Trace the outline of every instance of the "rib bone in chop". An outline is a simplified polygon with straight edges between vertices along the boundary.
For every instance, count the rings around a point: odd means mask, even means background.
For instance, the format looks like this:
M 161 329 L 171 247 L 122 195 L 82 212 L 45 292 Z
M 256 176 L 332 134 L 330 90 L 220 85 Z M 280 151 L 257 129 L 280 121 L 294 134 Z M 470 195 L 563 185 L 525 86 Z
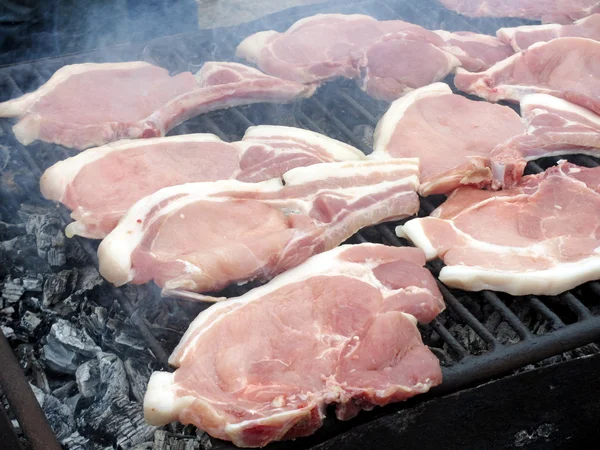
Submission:
M 144 138 L 162 136 L 173 127 L 193 116 L 218 109 L 260 102 L 284 103 L 312 95 L 314 88 L 266 75 L 255 69 L 236 63 L 208 62 L 194 75 L 188 72 L 171 77 L 165 69 L 142 62 L 82 64 L 66 66 L 58 70 L 49 81 L 35 91 L 0 104 L 0 117 L 18 117 L 20 121 L 12 128 L 19 142 L 27 145 L 36 140 L 40 140 L 78 149 L 83 149 L 122 139 Z
M 84 151 L 73 157 L 57 163 L 44 172 L 40 182 L 41 190 L 45 198 L 61 202 L 74 212 L 70 215 L 75 221 L 67 226 L 66 232 L 69 236 L 78 235 L 94 238 L 103 238 L 115 227 L 118 221 L 136 201 L 165 187 L 191 182 L 212 181 L 227 179 L 255 182 L 279 177 L 292 168 L 327 162 L 362 159 L 364 155 L 358 150 L 346 144 L 311 131 L 296 128 L 277 126 L 250 127 L 241 141 L 228 143 L 211 134 L 196 134 L 140 140 L 125 140 Z
M 587 109 L 556 97 L 544 94 L 532 94 L 525 97 L 521 102 L 521 113 L 527 124 L 527 132 L 515 137 L 498 146 L 492 153 L 492 166 L 494 179 L 493 188 L 511 188 L 521 179 L 527 162 L 543 157 L 571 154 L 588 154 L 594 156 L 600 156 L 600 115 L 594 113 Z
M 406 237 L 425 252 L 428 259 L 441 258 L 446 265 L 440 272 L 439 279 L 449 286 L 474 291 L 487 289 L 500 291 L 515 295 L 556 295 L 588 281 L 600 278 L 600 168 L 586 168 L 563 162 L 539 174 L 526 176 L 514 188 L 495 192 L 466 187 L 459 188 L 438 208 L 428 217 L 411 220 L 397 230 L 398 235 Z
M 485 102 L 470 100 L 462 96 L 453 94 L 449 86 L 440 82 L 418 89 L 395 101 L 379 122 L 375 132 L 374 152 L 369 158 L 378 159 L 405 157 L 418 157 L 420 161 L 420 181 L 419 194 L 423 196 L 434 194 L 448 194 L 461 185 L 471 185 L 479 187 L 489 186 L 492 181 L 492 172 L 490 168 L 490 155 L 496 146 L 502 142 L 524 132 L 525 128 L 519 116 L 510 108 Z
M 334 248 L 363 227 L 412 215 L 418 211 L 418 159 L 399 159 L 388 161 L 362 161 L 327 163 L 293 169 L 284 175 L 285 187 L 279 178 L 255 184 L 230 180 L 207 183 L 192 183 L 163 189 L 137 202 L 99 246 L 100 273 L 117 286 L 128 282 L 143 283 L 153 279 L 158 285 L 167 289 L 200 292 L 216 291 L 234 282 L 244 282 L 256 278 L 264 280 L 299 264 L 312 255 Z
M 496 64 L 486 71 L 479 73 L 469 73 L 459 68 L 455 77 L 455 84 L 458 89 L 468 93 L 474 94 L 493 102 L 504 100 L 519 102 L 526 95 L 534 93 L 544 93 L 556 96 L 590 109 L 600 114 L 600 42 L 582 38 L 567 37 L 535 44 L 522 52 Z
M 431 321 L 445 306 L 433 276 L 423 266 L 425 259 L 420 249 L 389 247 L 377 244 L 362 244 L 354 246 L 342 246 L 309 259 L 301 265 L 240 297 L 221 302 L 202 312 L 192 323 L 170 358 L 170 363 L 179 368 L 173 373 L 155 372 L 150 379 L 144 402 L 145 419 L 153 425 L 162 425 L 175 420 L 196 425 L 213 436 L 244 447 L 261 447 L 275 440 L 290 439 L 311 434 L 321 426 L 327 405 L 335 404 L 337 418 L 344 420 L 352 418 L 362 409 L 368 410 L 423 393 L 441 382 L 442 376 L 438 360 L 422 342 L 416 323 Z

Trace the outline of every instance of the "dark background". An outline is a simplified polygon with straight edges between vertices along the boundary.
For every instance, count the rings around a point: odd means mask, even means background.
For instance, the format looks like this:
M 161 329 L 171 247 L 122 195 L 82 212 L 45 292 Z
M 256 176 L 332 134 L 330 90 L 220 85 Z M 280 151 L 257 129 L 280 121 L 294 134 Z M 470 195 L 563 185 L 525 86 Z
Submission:
M 195 0 L 4 0 L 0 0 L 0 66 L 30 60 L 79 52 L 96 48 L 146 41 L 157 37 L 193 31 L 198 29 L 198 8 Z

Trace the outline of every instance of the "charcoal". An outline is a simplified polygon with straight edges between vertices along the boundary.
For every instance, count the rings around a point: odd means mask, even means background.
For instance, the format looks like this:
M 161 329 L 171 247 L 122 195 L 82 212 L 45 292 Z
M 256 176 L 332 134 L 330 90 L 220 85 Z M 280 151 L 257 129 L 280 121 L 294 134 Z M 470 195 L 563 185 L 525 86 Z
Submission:
M 4 282 L 4 286 L 2 292 L 2 298 L 8 303 L 16 303 L 21 297 L 24 293 L 26 289 L 23 285 L 23 280 L 20 278 L 15 278 L 7 277 Z
M 19 344 L 15 350 L 15 354 L 19 360 L 20 364 L 24 371 L 28 372 L 32 369 L 33 363 L 37 361 L 37 359 L 35 356 L 34 346 L 31 344 Z
M 10 255 L 7 262 L 14 264 L 26 264 L 33 267 L 33 263 L 36 258 L 39 262 L 36 241 L 35 236 L 27 235 L 24 236 L 19 236 L 6 241 L 0 242 L 0 246 L 7 255 Z M 46 269 L 41 268 L 40 272 Z
M 153 450 L 163 450 L 168 448 L 169 440 L 169 436 L 167 431 L 161 430 L 157 430 L 154 435 L 154 443 Z
M 10 315 L 14 314 L 15 310 L 14 307 L 10 306 L 11 307 L 7 307 L 0 310 L 0 315 L 10 316 Z
M 101 276 L 96 268 L 92 266 L 85 266 L 78 269 L 78 276 L 76 281 L 75 292 L 77 294 L 82 294 L 93 289 L 98 286 L 102 285 L 104 283 L 104 279 Z
M 12 328 L 2 325 L 1 324 L 0 328 L 5 337 L 9 340 L 14 339 L 16 336 L 14 331 Z
M 70 395 L 74 393 L 77 389 L 77 385 L 76 381 L 72 380 L 67 382 L 58 388 L 52 391 L 52 395 L 59 399 L 59 400 L 63 401 Z
M 124 365 L 131 389 L 131 392 L 133 396 L 137 401 L 142 402 L 145 394 L 149 378 L 152 372 L 147 362 L 142 362 L 136 359 L 129 358 L 125 361 Z
M 49 394 L 46 394 L 36 387 L 32 385 L 31 387 L 46 416 L 51 427 L 59 441 L 68 437 L 75 431 L 75 422 L 73 412 L 71 409 L 55 397 Z
M 50 369 L 60 373 L 70 374 L 74 374 L 79 366 L 84 362 L 99 353 L 100 349 L 91 338 L 84 330 L 75 327 L 69 322 L 59 318 L 52 326 L 50 332 L 47 337 L 47 342 L 43 347 L 43 352 L 42 359 Z
M 52 393 L 49 385 L 48 379 L 45 372 L 42 367 L 39 361 L 35 360 L 32 364 L 32 368 L 34 384 L 43 391 L 48 394 Z
M 497 337 L 500 342 L 507 345 L 513 344 L 519 342 L 520 338 L 516 331 L 506 322 L 501 322 L 497 328 Z
M 456 337 L 457 339 L 470 353 L 475 355 L 485 353 L 487 350 L 487 346 L 485 343 L 473 329 L 467 325 L 455 324 L 448 328 L 452 335 Z M 444 343 L 444 351 L 448 353 L 453 351 Z
M 26 232 L 26 228 L 24 224 L 20 223 L 15 224 L 7 223 L 3 221 L 0 221 L 0 240 L 7 240 L 15 238 L 15 237 L 24 235 Z
M 43 288 L 43 279 L 42 275 L 37 275 L 33 276 L 29 276 L 23 277 L 22 284 L 26 291 L 31 292 L 42 292 Z
M 82 413 L 78 421 L 80 431 L 100 442 L 114 445 L 120 448 L 130 448 L 136 445 L 149 440 L 152 436 L 156 428 L 147 424 L 144 419 L 143 410 L 141 403 L 130 401 L 128 397 L 122 395 L 107 402 L 103 399 L 93 405 Z M 106 430 L 111 430 L 111 436 L 107 436 Z
M 126 326 L 119 330 L 115 336 L 115 343 L 123 345 L 126 348 L 134 348 L 138 350 L 144 350 L 148 347 L 147 343 L 140 333 L 138 329 L 130 326 Z
M 144 442 L 140 444 L 138 444 L 131 448 L 130 450 L 152 450 L 153 448 L 153 442 L 149 441 L 148 442 Z
M 65 270 L 49 275 L 44 283 L 43 292 L 43 303 L 45 307 L 49 307 L 66 298 L 73 293 L 77 285 L 78 273 L 77 269 L 72 269 L 68 270 Z
M 36 329 L 43 321 L 36 315 L 30 311 L 26 311 L 26 312 L 21 318 L 20 326 L 31 333 L 33 333 Z
M 90 450 L 91 446 L 90 440 L 80 435 L 79 432 L 76 431 L 61 441 L 62 445 L 69 450 Z
M 129 391 L 129 386 L 123 362 L 115 354 L 105 353 L 100 353 L 95 360 L 91 360 L 81 365 L 76 372 L 76 380 L 81 394 L 85 397 L 94 397 L 97 402 L 101 398 L 103 402 L 110 402 L 115 398 L 122 396 L 127 395 Z
M 200 446 L 203 450 L 208 450 L 212 448 L 212 444 L 210 436 L 205 432 L 197 428 L 196 432 Z
M 47 259 L 50 266 L 59 267 L 66 263 L 65 246 L 65 237 L 62 228 L 62 223 L 57 211 L 37 206 L 27 205 L 23 205 L 21 215 L 26 221 L 26 230 L 28 234 L 35 236 L 38 256 L 43 259 Z

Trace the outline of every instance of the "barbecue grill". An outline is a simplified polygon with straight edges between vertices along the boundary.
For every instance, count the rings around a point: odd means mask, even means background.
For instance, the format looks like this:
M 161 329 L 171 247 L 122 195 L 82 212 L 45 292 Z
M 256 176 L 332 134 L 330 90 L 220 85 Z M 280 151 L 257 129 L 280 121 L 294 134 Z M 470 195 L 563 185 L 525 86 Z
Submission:
M 173 425 L 157 431 L 143 424 L 135 375 L 148 376 L 151 369 L 167 369 L 167 358 L 191 320 L 205 305 L 161 299 L 158 290 L 151 286 L 112 288 L 97 278 L 97 242 L 79 238 L 65 240 L 61 230 L 70 220 L 65 208 L 56 209 L 39 195 L 38 181 L 43 169 L 75 153 L 59 146 L 37 142 L 25 148 L 15 140 L 7 120 L 0 121 L 0 277 L 2 290 L 0 348 L 0 389 L 5 407 L 0 412 L 0 435 L 8 448 L 59 449 L 58 439 L 69 448 L 131 447 L 153 441 L 155 448 L 229 448 L 233 445 L 215 440 L 189 426 Z M 271 444 L 269 448 L 364 448 L 368 446 L 412 445 L 404 439 L 432 429 L 442 430 L 443 440 L 425 434 L 420 447 L 444 445 L 448 448 L 488 448 L 494 435 L 501 446 L 503 430 L 513 433 L 513 446 L 532 448 L 565 439 L 568 433 L 598 433 L 588 422 L 568 420 L 560 427 L 556 413 L 536 422 L 526 418 L 535 412 L 562 408 L 551 402 L 574 402 L 578 416 L 600 411 L 584 407 L 588 400 L 598 403 L 593 395 L 600 355 L 564 362 L 577 356 L 600 353 L 594 343 L 600 339 L 600 282 L 592 282 L 555 297 L 528 296 L 519 298 L 492 292 L 471 293 L 440 286 L 448 308 L 429 325 L 421 327 L 423 338 L 442 362 L 444 382 L 426 395 L 360 415 L 345 424 L 330 418 L 315 435 L 290 442 Z M 284 30 L 301 17 L 327 12 L 368 14 L 378 19 L 402 19 L 428 28 L 493 34 L 498 28 L 532 23 L 514 19 L 467 19 L 443 8 L 435 0 L 332 2 L 295 8 L 237 27 L 175 35 L 141 43 L 0 67 L 0 102 L 34 90 L 62 66 L 73 63 L 142 60 L 167 68 L 170 72 L 195 71 L 207 60 L 235 61 L 235 46 L 246 36 L 265 29 Z M 262 124 L 295 126 L 320 132 L 369 152 L 375 125 L 389 105 L 370 98 L 347 79 L 327 83 L 312 98 L 289 105 L 258 104 L 205 114 L 179 125 L 170 134 L 211 132 L 228 141 L 239 140 L 248 126 Z M 65 322 L 86 335 L 77 341 L 118 355 L 127 373 L 127 393 L 112 408 L 129 421 L 127 427 L 96 411 L 89 399 L 100 403 L 103 393 L 100 386 L 92 397 L 75 399 L 74 370 L 68 367 L 51 367 L 61 361 L 53 346 L 61 336 Z M 362 230 L 350 239 L 351 243 L 378 242 L 396 246 L 409 245 L 393 233 L 397 223 L 386 223 Z M 83 417 L 64 432 L 38 406 L 45 394 Z M 513 411 L 506 401 L 497 420 L 466 413 L 473 404 L 488 405 L 488 410 L 502 409 L 501 396 L 539 402 L 539 410 Z M 473 425 L 472 435 L 453 441 L 450 436 L 465 420 Z M 557 158 L 547 158 L 528 165 L 528 173 L 539 172 L 556 163 Z M 419 215 L 427 216 L 443 198 L 423 198 Z M 586 156 L 573 156 L 568 159 L 582 166 L 598 166 L 599 160 Z M 253 283 L 242 287 L 231 287 L 218 295 L 238 295 L 251 288 Z M 436 260 L 427 266 L 436 276 L 443 264 Z M 495 420 L 505 421 L 506 429 L 485 427 Z M 509 420 L 523 421 L 516 435 Z M 553 393 L 549 383 L 563 383 L 563 388 Z M 467 389 L 490 380 L 501 380 L 475 389 Z M 76 348 L 72 353 L 81 358 L 86 353 Z M 92 355 L 72 363 L 82 366 Z M 518 375 L 541 365 L 546 367 Z M 563 444 L 582 442 L 572 438 Z

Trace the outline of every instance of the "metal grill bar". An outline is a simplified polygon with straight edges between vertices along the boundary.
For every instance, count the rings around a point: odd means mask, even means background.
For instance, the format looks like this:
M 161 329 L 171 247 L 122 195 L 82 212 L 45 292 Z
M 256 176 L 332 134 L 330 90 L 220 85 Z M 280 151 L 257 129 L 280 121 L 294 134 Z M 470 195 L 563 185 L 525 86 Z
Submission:
M 556 314 L 535 296 L 529 296 L 528 298 L 529 304 L 552 324 L 554 328 L 560 328 L 565 326 L 565 325 L 561 318 Z
M 571 292 L 558 298 L 577 315 L 579 321 L 573 324 L 565 324 L 553 310 L 536 297 L 532 296 L 521 299 L 556 329 L 543 335 L 533 335 L 530 331 L 496 294 L 489 292 L 478 294 L 464 292 L 456 295 L 444 286 L 439 285 L 445 300 L 458 319 L 471 328 L 488 346 L 489 350 L 481 355 L 472 355 L 443 323 L 449 316 L 437 318 L 429 325 L 455 356 L 451 366 L 443 368 L 445 382 L 432 393 L 452 392 L 474 383 L 502 375 L 510 371 L 600 339 L 600 317 L 596 316 Z M 334 83 L 322 87 L 312 99 L 281 108 L 295 117 L 302 126 L 321 133 L 341 136 L 343 140 L 364 149 L 365 143 L 359 140 L 352 130 L 358 120 L 373 128 L 385 109 L 384 104 L 369 98 L 351 83 Z M 213 59 L 234 60 L 233 52 L 240 37 L 265 29 L 265 22 L 227 32 L 210 33 L 174 36 L 147 45 L 143 50 L 142 58 L 165 66 L 173 72 L 197 68 L 205 60 Z M 356 6 L 336 2 L 335 12 L 362 12 L 382 19 L 399 18 L 415 21 L 433 28 L 440 26 L 439 21 L 444 21 L 444 28 L 486 32 L 495 31 L 501 22 L 497 20 L 467 20 L 437 7 L 433 0 L 425 0 L 400 6 L 374 2 L 364 2 Z M 240 139 L 246 127 L 258 122 L 246 114 L 249 108 L 232 108 L 226 111 L 201 116 L 184 124 L 180 130 L 187 132 L 201 132 L 207 130 L 226 140 Z M 57 59 L 0 70 L 8 74 L 2 83 L 17 92 L 24 88 L 28 91 L 45 81 L 61 65 L 88 60 L 102 60 L 95 56 L 79 55 L 75 58 Z M 467 297 L 489 305 L 521 336 L 521 341 L 513 345 L 502 345 L 495 337 L 461 302 Z M 114 295 L 140 331 L 161 365 L 166 366 L 167 354 L 140 315 L 139 311 L 119 289 L 114 289 Z M 395 234 L 392 225 L 382 224 L 373 228 L 387 243 L 397 246 L 406 245 Z M 28 150 L 16 143 L 15 145 L 29 167 L 38 169 L 33 173 L 40 174 L 39 166 Z M 89 259 L 97 263 L 95 248 L 89 240 L 76 238 Z M 273 29 L 286 29 L 297 17 L 284 16 L 280 21 L 270 20 L 268 25 Z M 436 206 L 436 199 L 422 199 L 421 213 L 429 214 Z M 352 239 L 356 242 L 369 242 L 372 230 L 357 233 Z M 347 108 L 354 119 L 348 120 L 335 109 L 335 101 Z M 136 59 L 137 54 L 119 53 L 119 60 Z M 600 283 L 590 283 L 590 290 L 600 296 Z M 581 162 L 589 165 L 598 165 L 592 158 L 582 157 Z M 61 147 L 53 146 L 52 150 L 63 156 L 69 155 Z M 529 168 L 535 171 L 543 171 L 539 163 L 530 163 Z M 434 273 L 439 272 L 442 263 L 430 264 Z M 323 116 L 327 121 L 327 133 L 319 124 Z M 64 220 L 69 221 L 68 214 L 64 209 L 61 214 Z M 313 14 L 318 11 L 308 10 L 303 16 Z M 236 135 L 228 133 L 233 127 Z M 513 20 L 511 27 L 520 24 Z M 332 99 L 334 107 L 328 107 Z
M 519 335 L 522 340 L 530 339 L 533 335 L 530 331 L 520 320 L 500 299 L 496 294 L 490 291 L 484 291 L 483 296 L 499 313 Z
M 588 308 L 583 305 L 583 303 L 570 292 L 565 293 L 560 295 L 561 300 L 563 300 L 570 308 L 574 312 L 575 312 L 579 320 L 587 319 L 593 317 L 591 313 Z

